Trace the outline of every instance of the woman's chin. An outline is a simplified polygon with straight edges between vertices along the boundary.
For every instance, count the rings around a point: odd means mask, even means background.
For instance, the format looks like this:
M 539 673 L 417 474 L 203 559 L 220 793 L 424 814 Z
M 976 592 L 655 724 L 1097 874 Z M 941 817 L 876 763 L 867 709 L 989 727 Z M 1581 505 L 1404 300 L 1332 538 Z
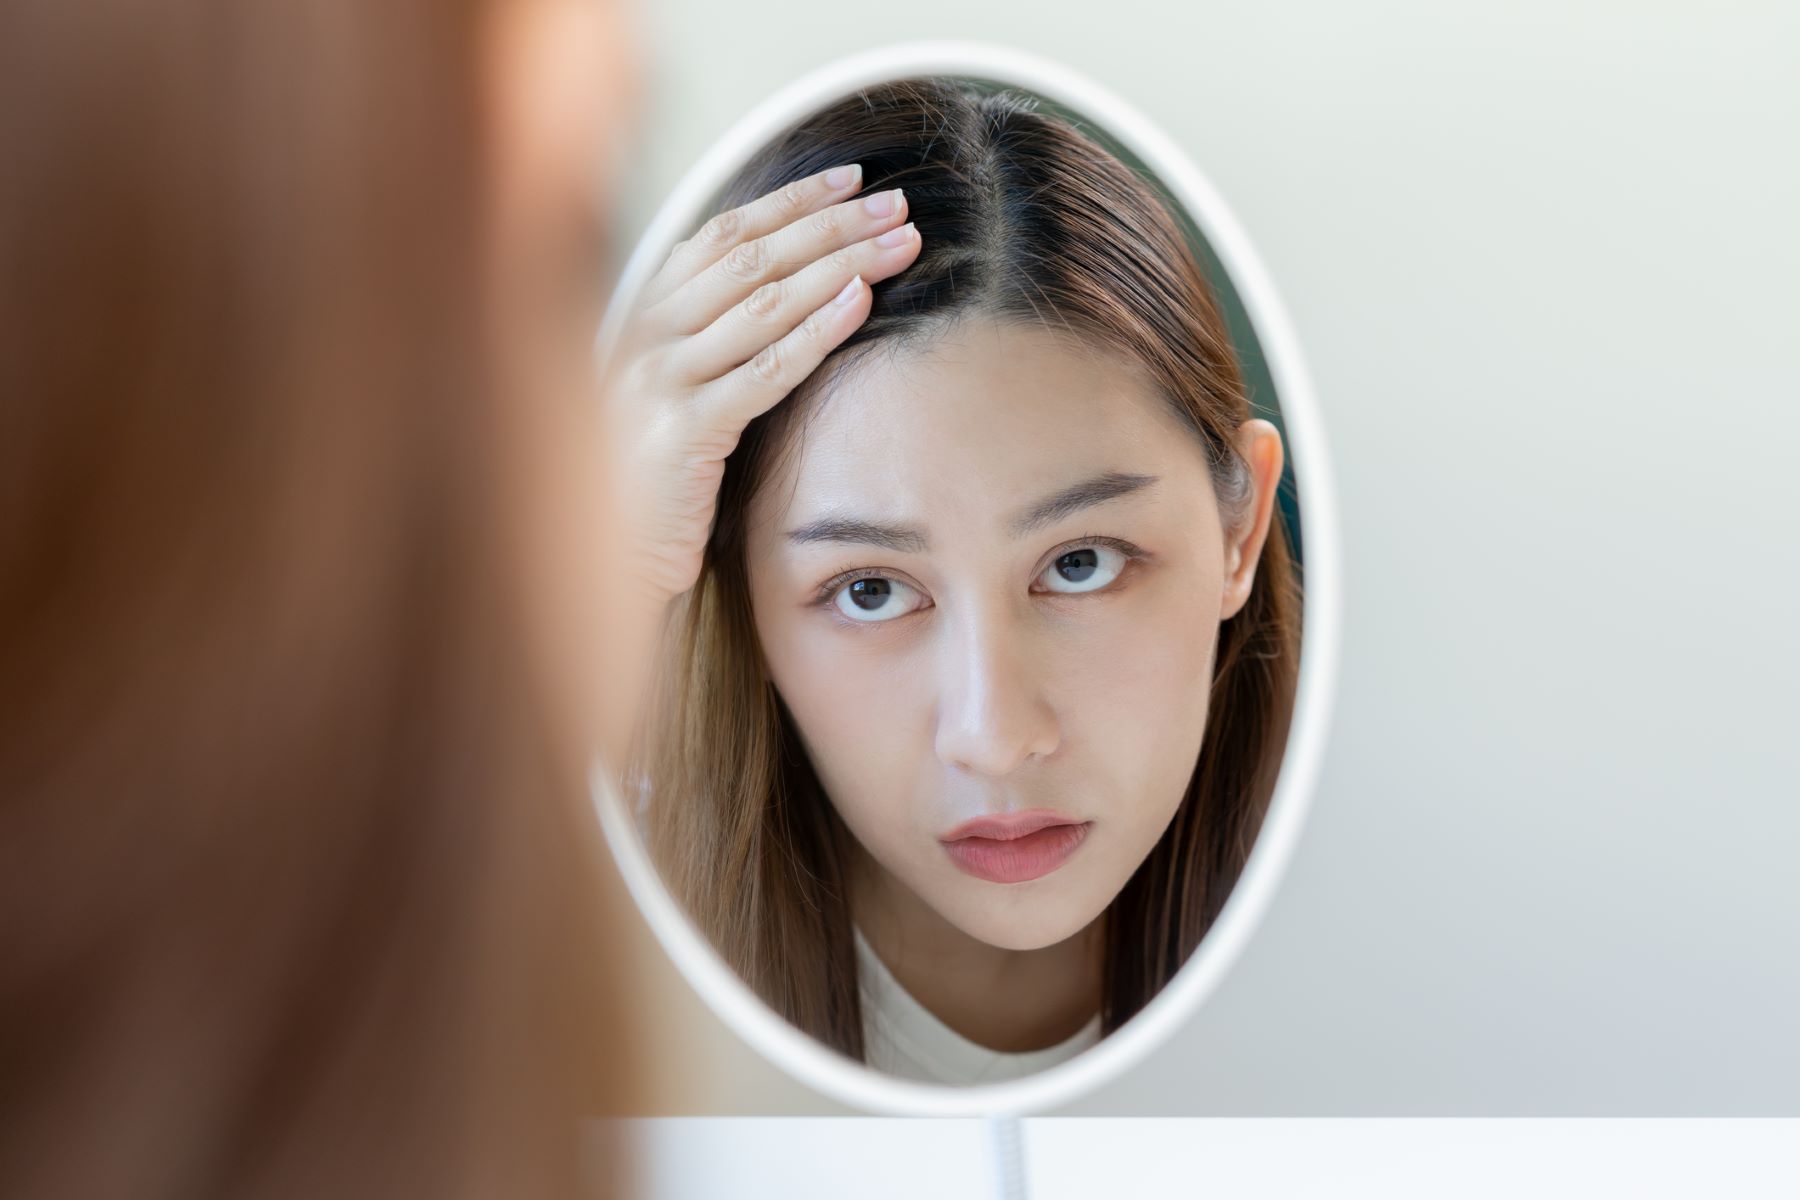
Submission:
M 1034 951 L 1057 945 L 1083 932 L 1105 908 L 1104 902 L 1097 906 L 1054 906 L 1054 911 L 1046 911 L 1042 899 L 1021 897 L 968 900 L 946 915 L 967 935 L 995 948 L 1016 951 Z

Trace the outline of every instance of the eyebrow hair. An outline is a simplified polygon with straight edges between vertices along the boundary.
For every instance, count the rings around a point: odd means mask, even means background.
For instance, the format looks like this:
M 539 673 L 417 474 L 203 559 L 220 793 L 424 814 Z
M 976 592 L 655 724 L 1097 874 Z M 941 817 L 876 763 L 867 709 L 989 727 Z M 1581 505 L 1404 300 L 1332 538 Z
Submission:
M 1081 510 L 1134 492 L 1157 483 L 1159 477 L 1118 472 L 1107 472 L 1063 489 L 1027 509 L 1012 521 L 1011 528 L 1014 536 L 1020 536 Z
M 884 525 L 863 520 L 844 518 L 825 518 L 789 531 L 785 536 L 796 545 L 823 542 L 840 542 L 866 544 L 902 552 L 923 553 L 929 544 L 924 533 L 911 527 Z
M 1081 510 L 1150 486 L 1158 482 L 1158 477 L 1118 472 L 1107 472 L 1065 488 L 1026 509 L 1010 523 L 1015 538 Z M 882 524 L 855 518 L 826 517 L 786 532 L 787 539 L 796 544 L 829 542 L 871 545 L 906 553 L 924 553 L 930 545 L 924 532 L 914 527 Z

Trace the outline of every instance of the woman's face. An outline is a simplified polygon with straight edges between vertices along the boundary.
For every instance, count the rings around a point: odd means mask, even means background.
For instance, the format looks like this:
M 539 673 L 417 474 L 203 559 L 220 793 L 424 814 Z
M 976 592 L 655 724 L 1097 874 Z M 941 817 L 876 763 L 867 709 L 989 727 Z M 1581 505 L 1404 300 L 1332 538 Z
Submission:
M 772 676 L 831 801 L 865 851 L 879 890 L 903 887 L 960 930 L 990 945 L 1025 951 L 1057 943 L 1085 928 L 1112 901 L 1161 836 L 1181 801 L 1200 752 L 1219 623 L 1243 604 L 1261 538 L 1242 544 L 1223 530 L 1202 445 L 1128 362 L 1038 328 L 983 320 L 965 323 L 919 350 L 871 356 L 836 380 L 752 500 L 747 555 L 755 622 Z M 973 828 L 971 820 L 1024 813 L 1008 827 Z

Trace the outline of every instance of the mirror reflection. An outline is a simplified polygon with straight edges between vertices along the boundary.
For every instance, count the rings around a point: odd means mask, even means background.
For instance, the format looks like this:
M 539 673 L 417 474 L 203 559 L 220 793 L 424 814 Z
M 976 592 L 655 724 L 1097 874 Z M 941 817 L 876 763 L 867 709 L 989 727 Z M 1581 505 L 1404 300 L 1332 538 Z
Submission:
M 742 165 L 702 228 L 676 247 L 638 300 L 620 354 L 640 421 L 636 453 L 647 505 L 659 513 L 669 610 L 656 687 L 627 775 L 640 827 L 665 882 L 712 944 L 777 1013 L 835 1050 L 884 1073 L 956 1086 L 1018 1078 L 1073 1057 L 1119 1028 L 1167 984 L 1207 934 L 1254 845 L 1283 755 L 1298 666 L 1301 605 L 1292 482 L 1277 409 L 1227 281 L 1164 190 L 1087 122 L 1017 88 L 933 76 L 866 87 L 797 123 Z

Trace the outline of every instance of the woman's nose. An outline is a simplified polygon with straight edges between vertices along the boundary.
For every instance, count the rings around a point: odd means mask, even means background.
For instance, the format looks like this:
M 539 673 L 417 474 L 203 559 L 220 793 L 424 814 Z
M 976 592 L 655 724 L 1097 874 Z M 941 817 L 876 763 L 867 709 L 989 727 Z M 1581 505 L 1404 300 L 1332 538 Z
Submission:
M 1032 760 L 1054 754 L 1061 742 L 1060 723 L 1041 685 L 1048 665 L 1035 660 L 1027 638 L 997 615 L 964 622 L 958 634 L 944 646 L 935 751 L 943 763 L 985 775 L 1002 776 Z

